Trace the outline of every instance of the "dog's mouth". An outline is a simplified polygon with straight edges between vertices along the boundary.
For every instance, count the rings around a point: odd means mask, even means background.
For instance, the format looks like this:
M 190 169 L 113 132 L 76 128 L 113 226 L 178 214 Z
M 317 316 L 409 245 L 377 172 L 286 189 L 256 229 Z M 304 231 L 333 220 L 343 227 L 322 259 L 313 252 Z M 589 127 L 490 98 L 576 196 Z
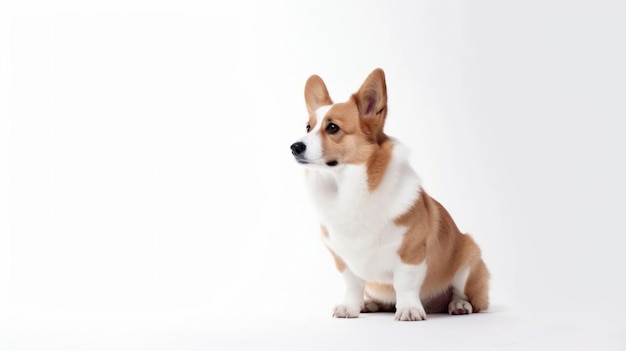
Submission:
M 318 167 L 322 165 L 321 164 L 317 162 L 312 162 L 303 157 L 300 157 L 296 156 L 295 159 L 297 163 L 304 165 L 309 165 L 313 166 L 317 165 Z M 328 167 L 334 167 L 338 165 L 339 164 L 337 160 L 334 160 L 322 163 Z
M 324 164 L 329 167 L 333 167 L 338 165 L 338 160 L 333 160 L 324 162 L 322 154 L 319 159 L 315 159 L 312 163 L 311 160 L 305 156 L 305 152 L 307 148 L 305 143 L 301 142 L 297 142 L 291 145 L 291 152 L 297 162 L 304 165 L 310 164 L 313 165 L 317 165 L 322 166 L 320 165 Z

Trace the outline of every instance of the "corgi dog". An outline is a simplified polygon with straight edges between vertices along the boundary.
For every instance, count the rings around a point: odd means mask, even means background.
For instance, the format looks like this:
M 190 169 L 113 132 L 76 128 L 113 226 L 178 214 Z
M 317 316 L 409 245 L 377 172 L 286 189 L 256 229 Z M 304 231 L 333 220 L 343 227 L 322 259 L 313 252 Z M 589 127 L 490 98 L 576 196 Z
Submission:
M 443 206 L 424 191 L 421 180 L 408 163 L 408 150 L 397 140 L 385 134 L 383 129 L 387 115 L 387 91 L 384 71 L 380 68 L 372 71 L 356 93 L 343 103 L 333 103 L 323 80 L 317 75 L 310 76 L 305 85 L 305 100 L 308 113 L 307 134 L 290 146 L 296 161 L 305 167 L 306 181 L 321 222 L 322 240 L 332 255 L 338 270 L 342 275 L 346 286 L 344 298 L 333 310 L 333 316 L 339 318 L 356 318 L 362 312 L 395 311 L 395 320 L 414 321 L 425 320 L 428 313 L 468 314 L 488 309 L 489 273 L 478 246 L 469 235 L 461 233 L 450 215 Z

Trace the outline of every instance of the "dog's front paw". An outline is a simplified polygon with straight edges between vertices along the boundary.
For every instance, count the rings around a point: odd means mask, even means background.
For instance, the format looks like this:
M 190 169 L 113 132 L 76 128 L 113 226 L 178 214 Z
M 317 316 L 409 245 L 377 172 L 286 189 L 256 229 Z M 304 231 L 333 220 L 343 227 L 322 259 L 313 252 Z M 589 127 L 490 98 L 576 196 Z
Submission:
M 417 321 L 426 320 L 426 314 L 424 308 L 421 306 L 415 306 L 413 307 L 401 308 L 397 308 L 395 316 L 395 320 L 400 321 Z
M 356 318 L 360 315 L 361 307 L 357 305 L 356 306 L 342 305 L 336 305 L 333 311 L 333 317 L 338 318 Z

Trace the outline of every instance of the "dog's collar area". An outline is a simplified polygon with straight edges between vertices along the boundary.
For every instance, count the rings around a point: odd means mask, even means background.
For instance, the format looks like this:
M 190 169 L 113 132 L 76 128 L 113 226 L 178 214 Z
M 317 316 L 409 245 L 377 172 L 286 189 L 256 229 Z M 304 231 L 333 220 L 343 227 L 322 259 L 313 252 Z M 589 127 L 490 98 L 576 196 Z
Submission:
M 335 160 L 327 162 L 326 161 L 326 165 L 332 167 L 337 165 L 339 163 Z

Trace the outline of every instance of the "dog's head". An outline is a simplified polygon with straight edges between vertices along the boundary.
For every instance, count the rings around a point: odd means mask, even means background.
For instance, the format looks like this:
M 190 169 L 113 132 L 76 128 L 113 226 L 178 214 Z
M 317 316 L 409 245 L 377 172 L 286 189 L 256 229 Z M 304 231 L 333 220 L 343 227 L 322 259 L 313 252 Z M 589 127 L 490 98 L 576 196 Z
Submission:
M 306 127 L 307 134 L 292 145 L 291 150 L 297 162 L 313 168 L 332 169 L 349 164 L 365 164 L 370 160 L 372 155 L 387 138 L 383 131 L 387 110 L 387 97 L 384 71 L 379 68 L 370 73 L 358 91 L 350 97 L 349 101 L 342 103 L 333 103 L 323 80 L 317 75 L 311 76 L 307 81 L 305 87 L 305 99 L 309 117 Z

